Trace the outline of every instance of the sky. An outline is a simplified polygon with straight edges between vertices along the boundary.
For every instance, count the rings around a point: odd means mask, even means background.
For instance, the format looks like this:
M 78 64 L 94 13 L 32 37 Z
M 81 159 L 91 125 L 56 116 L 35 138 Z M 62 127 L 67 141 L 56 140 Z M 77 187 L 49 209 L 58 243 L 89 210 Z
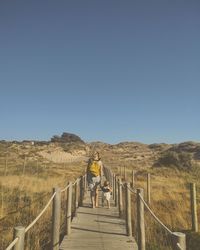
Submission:
M 200 113 L 200 1 L 168 0 L 50 0 L 0 0 L 0 140 L 50 140 L 53 135 L 60 135 L 64 132 L 74 133 L 82 138 L 85 142 L 98 141 L 114 144 L 124 141 L 136 141 L 149 144 L 156 143 L 178 143 L 186 141 L 200 141 Z

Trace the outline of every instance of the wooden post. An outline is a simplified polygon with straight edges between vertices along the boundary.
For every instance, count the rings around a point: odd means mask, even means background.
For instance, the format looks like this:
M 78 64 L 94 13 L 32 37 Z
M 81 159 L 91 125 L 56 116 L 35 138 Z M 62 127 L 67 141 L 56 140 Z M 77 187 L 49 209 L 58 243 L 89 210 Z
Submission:
M 21 226 L 18 226 L 14 228 L 14 235 L 13 239 L 14 239 L 18 237 L 19 239 L 15 245 L 14 248 L 14 250 L 24 250 L 24 246 L 25 234 L 25 227 Z
M 115 174 L 113 174 L 112 183 L 112 192 L 113 200 L 115 200 L 115 187 L 116 189 L 115 184 Z
M 119 179 L 118 182 L 118 198 L 119 212 L 119 216 L 122 217 L 123 204 L 122 201 L 122 186 L 121 179 Z
M 69 182 L 69 186 L 67 190 L 67 224 L 66 231 L 66 235 L 69 235 L 71 232 L 71 217 L 72 201 L 72 182 Z
M 104 174 L 106 178 L 107 181 L 108 179 L 108 169 L 106 168 L 104 168 Z
M 150 206 L 150 192 L 151 194 L 150 187 L 150 173 L 148 173 L 147 176 L 147 202 Z
M 85 173 L 84 178 L 84 192 L 88 191 L 87 190 L 87 175 Z
M 108 180 L 110 184 L 110 186 L 111 184 L 113 188 L 113 177 L 112 173 L 110 169 L 108 169 L 109 179 Z
M 115 174 L 115 204 L 116 208 L 118 204 L 118 188 L 117 177 Z
M 196 187 L 195 183 L 190 183 L 190 191 L 191 207 L 192 223 L 192 231 L 197 232 L 198 232 L 198 225 L 197 210 L 196 195 Z
M 136 171 L 132 170 L 132 184 L 131 182 L 132 189 L 134 187 L 135 183 L 135 172 Z
M 126 181 L 126 166 L 124 166 L 124 181 Z
M 106 181 L 107 180 L 109 180 L 108 169 L 107 167 L 104 167 L 104 172 Z
M 137 189 L 137 219 L 138 235 L 138 250 L 145 250 L 145 232 L 144 215 L 144 205 L 140 197 L 140 195 L 143 199 L 143 189 Z
M 4 217 L 4 187 L 1 183 L 1 217 Z
M 5 167 L 4 176 L 8 175 L 7 174 L 7 170 L 8 156 L 8 152 L 6 152 L 5 165 Z
M 59 250 L 59 243 L 60 225 L 61 207 L 61 193 L 60 188 L 55 187 L 54 189 L 53 187 L 53 193 L 57 192 L 53 200 L 52 218 L 52 250 Z
M 177 232 L 173 232 L 172 237 L 171 235 L 172 241 L 172 249 L 175 250 L 186 250 L 186 235 L 183 233 Z
M 131 198 L 130 189 L 130 185 L 129 183 L 125 183 L 125 194 L 126 198 L 125 196 L 126 208 L 126 222 L 127 236 L 132 236 L 132 230 L 131 215 Z
M 37 171 L 37 177 L 39 177 L 39 164 L 37 159 L 36 163 Z
M 77 215 L 78 201 L 78 181 L 76 181 L 75 186 L 74 195 L 75 193 L 74 206 L 75 211 L 74 209 L 74 214 L 75 218 Z
M 22 176 L 23 175 L 24 177 L 26 165 L 26 154 L 24 157 L 23 168 Z
M 81 176 L 80 179 L 80 204 L 78 205 L 82 206 L 83 205 L 84 193 L 84 189 L 83 176 Z

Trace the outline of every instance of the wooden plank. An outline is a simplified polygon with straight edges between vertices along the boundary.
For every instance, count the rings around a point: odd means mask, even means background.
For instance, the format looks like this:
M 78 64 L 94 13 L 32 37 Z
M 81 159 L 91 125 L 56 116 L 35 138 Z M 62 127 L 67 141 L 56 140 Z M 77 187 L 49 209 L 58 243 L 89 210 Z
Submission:
M 104 207 L 101 206 L 101 196 L 99 193 L 99 201 L 100 207 L 96 208 L 91 208 L 89 194 L 87 194 L 83 204 L 83 207 L 79 207 L 77 211 L 77 217 L 73 219 L 72 224 L 72 228 L 70 236 L 65 236 L 60 246 L 60 250 L 82 250 L 86 249 L 93 250 L 91 249 L 100 250 L 110 250 L 114 249 L 118 250 L 125 249 L 138 249 L 134 238 L 130 236 L 126 236 L 126 224 L 124 220 L 119 218 L 119 213 L 117 207 L 114 207 L 114 201 L 111 201 L 111 207 L 109 210 L 106 206 Z

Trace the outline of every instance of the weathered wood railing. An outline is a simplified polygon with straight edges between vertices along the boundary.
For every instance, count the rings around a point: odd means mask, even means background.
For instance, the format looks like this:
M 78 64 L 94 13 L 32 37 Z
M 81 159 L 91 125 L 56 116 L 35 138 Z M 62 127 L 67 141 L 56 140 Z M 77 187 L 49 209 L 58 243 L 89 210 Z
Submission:
M 150 197 L 151 194 L 150 189 L 150 174 L 147 175 L 147 201 L 144 200 L 144 189 L 135 187 L 135 172 L 132 171 L 132 184 L 121 180 L 121 178 L 113 173 L 109 167 L 104 167 L 104 174 L 106 179 L 111 183 L 113 191 L 113 198 L 115 202 L 115 206 L 118 206 L 120 217 L 125 217 L 126 221 L 127 236 L 132 236 L 133 232 L 132 217 L 131 210 L 132 212 L 132 206 L 131 197 L 135 196 L 137 214 L 136 219 L 137 223 L 137 235 L 133 235 L 137 238 L 138 250 L 145 250 L 146 246 L 145 239 L 145 209 L 147 210 L 155 222 L 159 224 L 170 236 L 171 240 L 171 246 L 173 250 L 179 249 L 184 250 L 186 249 L 186 243 L 185 234 L 178 232 L 173 232 L 168 228 L 162 222 L 155 214 L 150 207 L 151 198 Z M 70 182 L 63 190 L 57 187 L 53 189 L 53 193 L 50 199 L 44 208 L 33 222 L 27 227 L 20 226 L 14 228 L 14 235 L 13 242 L 5 250 L 9 250 L 14 247 L 14 250 L 24 250 L 25 234 L 31 229 L 44 213 L 52 202 L 52 225 L 51 248 L 53 250 L 59 250 L 60 226 L 61 200 L 61 194 L 67 192 L 66 219 L 66 235 L 71 234 L 72 206 L 74 207 L 73 215 L 76 216 L 78 206 L 82 206 L 83 203 L 84 193 L 87 187 L 86 175 L 79 177 L 74 183 Z M 192 220 L 192 227 L 194 231 L 198 231 L 197 215 L 196 208 L 196 193 L 195 184 L 190 184 Z M 124 167 L 124 180 L 126 180 L 126 171 Z
M 133 170 L 131 178 L 132 180 L 131 186 L 127 181 L 126 183 L 127 177 L 127 172 L 125 167 L 120 169 L 120 174 L 123 178 L 123 183 L 120 177 L 113 175 L 115 179 L 113 182 L 114 183 L 113 188 L 115 188 L 114 195 L 115 193 L 115 201 L 117 201 L 117 205 L 119 209 L 119 213 L 121 217 L 125 217 L 126 221 L 127 235 L 132 237 L 132 231 L 133 227 L 132 222 L 132 214 L 131 216 L 132 207 L 131 196 L 135 196 L 136 206 L 136 212 L 137 230 L 136 235 L 133 235 L 137 238 L 138 248 L 140 250 L 146 250 L 145 233 L 145 209 L 150 214 L 154 221 L 160 225 L 170 236 L 170 240 L 171 248 L 175 250 L 179 249 L 184 250 L 186 249 L 186 235 L 181 232 L 173 232 L 168 228 L 162 222 L 155 214 L 150 207 L 151 200 L 150 179 L 150 173 L 147 174 L 147 203 L 144 199 L 144 190 L 141 188 L 135 188 L 135 173 Z M 194 222 L 195 228 L 197 227 L 196 223 L 197 219 L 196 213 L 194 212 L 192 217 Z M 195 205 L 194 199 L 191 199 L 191 206 L 194 211 Z M 191 188 L 191 197 L 195 195 L 195 191 Z
M 68 184 L 65 188 L 61 190 L 61 189 L 57 187 L 53 188 L 53 193 L 48 202 L 44 208 L 36 218 L 26 228 L 23 226 L 16 226 L 14 229 L 14 235 L 13 240 L 10 244 L 5 250 L 12 250 L 10 249 L 19 250 L 25 250 L 25 235 L 37 222 L 42 216 L 50 205 L 52 202 L 52 223 L 51 250 L 59 250 L 60 228 L 61 203 L 61 194 L 67 192 L 67 196 L 66 217 L 66 235 L 70 234 L 71 230 L 72 210 L 72 200 L 74 200 L 74 208 L 73 215 L 76 216 L 76 211 L 79 205 L 82 205 L 85 190 L 86 186 L 86 174 L 77 179 L 74 183 L 70 182 Z M 74 195 L 74 199 L 72 199 L 72 194 Z M 72 191 L 74 186 L 74 192 Z
M 139 189 L 135 187 L 135 172 L 136 171 L 132 170 L 132 175 L 127 178 L 127 171 L 125 167 L 121 167 L 119 172 L 119 176 L 122 177 L 124 184 L 118 177 L 118 190 L 122 193 L 120 186 L 122 186 L 124 190 L 126 188 L 125 184 L 127 179 L 131 179 L 132 181 L 131 185 L 130 192 L 136 196 L 137 210 L 136 214 L 140 212 L 139 206 L 145 215 L 144 209 L 150 213 L 155 222 L 161 226 L 170 236 L 168 239 L 170 238 L 170 245 L 172 249 L 186 249 L 186 235 L 181 232 L 173 232 L 166 227 L 158 218 L 155 214 L 150 207 L 151 201 L 151 177 L 150 173 L 147 173 L 146 178 L 146 202 L 144 199 L 144 189 Z M 191 230 L 194 232 L 198 232 L 198 225 L 197 206 L 197 202 L 196 187 L 195 183 L 190 183 L 190 190 L 191 224 L 192 225 Z M 141 219 L 137 218 L 137 225 L 141 221 L 143 221 L 143 227 L 140 223 L 137 228 L 138 240 L 137 239 L 138 245 L 138 249 L 145 249 L 145 234 L 144 215 Z M 120 200 L 121 195 L 119 193 L 119 211 L 121 215 L 123 214 L 122 209 L 123 209 Z M 140 200 L 141 205 L 138 204 Z M 139 192 L 139 197 L 137 196 Z M 141 227 L 142 229 L 140 233 Z M 127 200 L 126 203 L 127 205 Z

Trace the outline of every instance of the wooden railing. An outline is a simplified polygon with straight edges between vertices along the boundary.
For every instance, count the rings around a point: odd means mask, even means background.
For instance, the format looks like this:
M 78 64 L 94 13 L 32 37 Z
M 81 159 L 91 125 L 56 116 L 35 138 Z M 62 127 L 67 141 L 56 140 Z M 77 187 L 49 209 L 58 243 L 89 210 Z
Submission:
M 135 181 L 134 170 L 131 175 L 132 182 L 131 184 L 121 180 L 121 178 L 113 173 L 110 168 L 104 166 L 104 170 L 103 170 L 105 178 L 111 183 L 113 192 L 113 198 L 115 202 L 115 206 L 117 206 L 119 210 L 119 216 L 125 218 L 126 222 L 126 230 L 127 236 L 132 236 L 133 233 L 132 216 L 131 212 L 132 208 L 131 196 L 134 196 L 136 201 L 137 218 L 135 218 L 137 222 L 137 242 L 139 250 L 145 250 L 146 246 L 145 241 L 145 221 L 144 214 L 146 209 L 149 213 L 155 222 L 159 224 L 170 236 L 171 240 L 171 246 L 173 250 L 178 250 L 176 249 L 185 250 L 186 248 L 186 237 L 184 233 L 178 232 L 172 232 L 155 214 L 150 207 L 151 196 L 150 183 L 150 174 L 147 175 L 147 201 L 144 200 L 144 189 L 135 187 Z M 61 200 L 61 194 L 67 192 L 66 221 L 66 230 L 65 235 L 70 235 L 71 231 L 72 212 L 75 217 L 76 215 L 78 206 L 82 206 L 85 192 L 87 185 L 86 175 L 79 177 L 74 183 L 70 182 L 63 190 L 57 187 L 53 188 L 53 194 L 44 208 L 31 224 L 26 227 L 18 226 L 14 228 L 14 239 L 6 249 L 7 250 L 13 249 L 16 250 L 24 250 L 25 235 L 36 223 L 45 212 L 52 202 L 52 225 L 51 248 L 53 250 L 59 250 L 60 228 Z M 194 231 L 198 231 L 197 215 L 196 208 L 196 191 L 195 184 L 190 184 L 192 220 L 192 227 Z M 124 171 L 124 179 L 126 179 L 126 171 Z M 72 211 L 72 205 L 73 205 L 75 211 Z
M 77 179 L 74 183 L 70 182 L 68 184 L 65 188 L 61 190 L 61 189 L 57 187 L 53 188 L 53 193 L 43 210 L 39 214 L 26 228 L 23 226 L 18 226 L 14 227 L 14 235 L 13 240 L 5 250 L 12 250 L 10 249 L 19 250 L 25 250 L 25 234 L 35 225 L 45 212 L 52 203 L 52 221 L 51 250 L 59 250 L 60 229 L 61 201 L 61 194 L 67 192 L 67 204 L 65 213 L 66 215 L 66 235 L 70 235 L 71 229 L 72 212 L 75 217 L 78 206 L 82 205 L 86 186 L 86 174 Z M 75 209 L 72 211 L 72 206 Z M 74 192 L 72 191 L 74 187 Z M 74 201 L 74 204 L 71 202 Z M 74 197 L 71 196 L 74 195 Z
M 107 179 L 113 179 L 112 184 L 113 182 L 113 196 L 115 203 L 119 209 L 119 213 L 120 217 L 124 217 L 126 221 L 126 230 L 127 236 L 132 236 L 133 232 L 132 231 L 133 227 L 132 222 L 132 213 L 131 215 L 132 207 L 131 196 L 134 195 L 136 199 L 137 219 L 136 217 L 137 225 L 137 242 L 139 250 L 146 250 L 145 237 L 145 218 L 144 214 L 146 209 L 150 214 L 156 223 L 158 223 L 170 236 L 171 240 L 171 249 L 175 250 L 179 249 L 184 250 L 186 249 L 186 235 L 181 232 L 172 232 L 155 214 L 150 207 L 150 198 L 151 194 L 150 187 L 150 174 L 147 174 L 147 203 L 144 199 L 144 190 L 141 188 L 135 188 L 135 180 L 134 171 L 132 171 L 132 177 L 131 175 L 132 182 L 131 184 L 127 182 L 123 181 L 119 177 L 112 173 L 111 169 L 107 169 L 105 174 Z M 124 180 L 128 179 L 127 178 L 127 172 L 125 167 L 123 170 L 121 168 L 120 172 Z M 194 211 L 193 220 L 195 225 L 194 227 L 196 228 L 197 217 Z M 196 206 L 193 198 L 191 201 L 193 209 Z M 190 192 L 195 196 L 194 185 Z

